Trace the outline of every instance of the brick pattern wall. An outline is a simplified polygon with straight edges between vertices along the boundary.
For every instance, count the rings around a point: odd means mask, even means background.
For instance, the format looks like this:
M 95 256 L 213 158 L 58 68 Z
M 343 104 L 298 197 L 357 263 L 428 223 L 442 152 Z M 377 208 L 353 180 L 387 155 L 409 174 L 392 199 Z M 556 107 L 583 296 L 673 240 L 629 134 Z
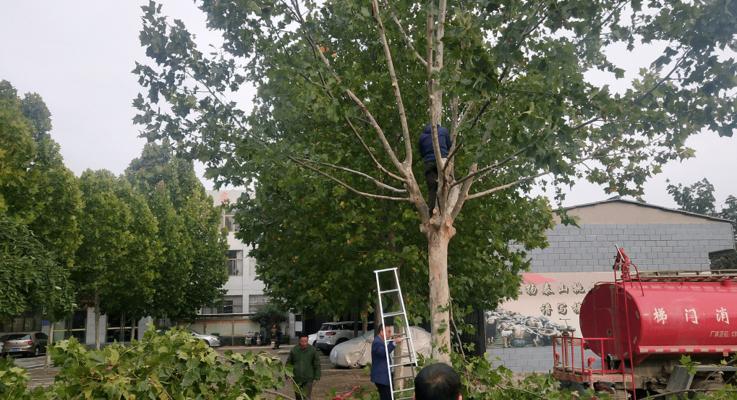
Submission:
M 501 365 L 515 372 L 548 372 L 552 370 L 553 362 L 553 352 L 552 347 L 527 347 L 525 348 L 498 348 L 490 349 L 486 352 L 488 358 L 495 367 Z M 573 365 L 580 369 L 581 363 L 580 354 L 573 354 Z M 588 360 L 589 357 L 596 356 L 592 351 L 586 350 L 584 356 L 584 361 Z M 592 365 L 593 368 L 602 368 L 597 356 L 597 362 Z
M 701 224 L 583 225 L 579 227 L 559 225 L 548 231 L 549 247 L 531 251 L 531 272 L 610 272 L 615 252 L 615 244 L 625 248 L 627 253 L 640 270 L 708 270 L 710 263 L 708 252 L 734 248 L 732 227 L 729 223 L 710 223 Z M 532 347 L 528 348 L 499 348 L 491 349 L 486 353 L 494 364 L 501 364 L 516 372 L 544 372 L 550 370 L 552 365 L 552 349 L 548 347 Z
M 711 223 L 707 224 L 616 225 L 583 225 L 579 227 L 559 225 L 548 231 L 549 247 L 531 251 L 530 255 L 532 259 L 531 272 L 565 272 L 610 271 L 615 253 L 614 244 L 623 247 L 635 264 L 642 270 L 708 269 L 710 262 L 708 256 L 708 252 L 733 248 L 731 224 L 726 223 Z

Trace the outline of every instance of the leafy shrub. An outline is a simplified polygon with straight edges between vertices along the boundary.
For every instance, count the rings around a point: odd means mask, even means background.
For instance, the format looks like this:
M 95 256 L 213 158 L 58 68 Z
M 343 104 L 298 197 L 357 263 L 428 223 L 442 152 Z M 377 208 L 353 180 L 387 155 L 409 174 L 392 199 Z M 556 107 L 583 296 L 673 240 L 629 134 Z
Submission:
M 51 349 L 53 362 L 61 369 L 52 386 L 31 392 L 26 390 L 27 374 L 21 369 L 0 364 L 0 399 L 56 399 L 60 400 L 83 399 L 210 399 L 239 400 L 252 399 L 265 392 L 283 387 L 284 377 L 290 374 L 278 359 L 262 353 L 235 354 L 231 352 L 221 355 L 187 332 L 174 329 L 160 335 L 149 329 L 142 341 L 133 343 L 128 346 L 113 344 L 99 351 L 89 350 L 74 339 L 59 342 Z
M 30 394 L 27 390 L 28 374 L 24 369 L 15 366 L 12 359 L 0 358 L 0 399 L 17 399 L 21 400 L 30 399 Z

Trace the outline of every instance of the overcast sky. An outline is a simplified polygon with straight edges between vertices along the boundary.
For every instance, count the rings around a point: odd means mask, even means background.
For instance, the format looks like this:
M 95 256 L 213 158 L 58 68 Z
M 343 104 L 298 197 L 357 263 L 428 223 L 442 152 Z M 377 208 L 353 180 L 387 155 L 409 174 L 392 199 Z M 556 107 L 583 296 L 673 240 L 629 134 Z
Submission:
M 44 98 L 52 114 L 54 128 L 51 135 L 59 142 L 67 165 L 78 175 L 87 168 L 111 170 L 119 175 L 131 160 L 140 154 L 144 141 L 138 137 L 138 128 L 130 121 L 135 112 L 130 103 L 140 88 L 132 72 L 135 61 L 146 59 L 137 39 L 140 28 L 140 6 L 148 2 L 140 0 L 80 0 L 76 1 L 0 0 L 0 62 L 0 78 L 10 81 L 20 93 L 37 92 Z M 673 163 L 666 166 L 661 174 L 646 184 L 645 200 L 654 204 L 674 207 L 675 203 L 667 193 L 665 180 L 689 184 L 706 176 L 715 187 L 719 206 L 729 194 L 737 195 L 737 181 L 733 174 L 737 169 L 737 138 L 721 138 L 709 132 L 692 137 L 687 143 L 696 150 L 696 157 L 683 163 Z M 216 42 L 218 36 L 205 29 L 203 16 L 189 0 L 163 0 L 165 14 L 183 20 L 201 41 Z M 569 193 L 566 204 L 571 205 L 601 200 L 607 197 L 601 189 L 589 184 L 580 184 Z M 654 57 L 648 49 L 642 49 L 638 55 L 618 59 L 619 64 L 632 72 L 644 61 Z

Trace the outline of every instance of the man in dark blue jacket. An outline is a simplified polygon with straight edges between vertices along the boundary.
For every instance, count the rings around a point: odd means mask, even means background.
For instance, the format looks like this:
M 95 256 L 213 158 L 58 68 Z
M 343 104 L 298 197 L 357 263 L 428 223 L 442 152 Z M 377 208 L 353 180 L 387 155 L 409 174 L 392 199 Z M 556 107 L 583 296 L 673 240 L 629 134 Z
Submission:
M 372 357 L 371 376 L 371 380 L 377 387 L 379 394 L 380 400 L 392 400 L 390 385 L 390 379 L 391 379 L 389 367 L 387 363 L 387 356 L 386 350 L 391 354 L 395 347 L 395 343 L 401 343 L 401 338 L 397 338 L 387 344 L 387 348 L 385 350 L 384 341 L 384 337 L 392 337 L 393 326 L 385 326 L 381 323 L 377 328 L 377 333 L 372 344 L 371 353 Z
M 436 159 L 432 142 L 432 128 L 430 124 L 427 124 L 419 138 L 419 148 L 424 164 L 424 172 L 429 194 L 428 204 L 431 215 L 435 207 L 438 185 L 438 173 Z M 438 125 L 437 129 L 438 133 L 438 138 L 441 157 L 445 160 L 448 156 L 452 143 L 450 135 L 448 130 L 442 126 Z

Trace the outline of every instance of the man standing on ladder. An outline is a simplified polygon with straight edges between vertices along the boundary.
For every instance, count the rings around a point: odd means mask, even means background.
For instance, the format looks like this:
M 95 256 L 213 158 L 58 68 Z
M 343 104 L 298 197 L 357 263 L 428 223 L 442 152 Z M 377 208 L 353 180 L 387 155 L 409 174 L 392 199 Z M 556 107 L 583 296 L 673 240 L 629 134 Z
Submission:
M 377 328 L 377 333 L 372 344 L 371 357 L 372 355 L 371 380 L 376 386 L 379 393 L 380 400 L 392 400 L 392 395 L 390 385 L 391 378 L 385 350 L 384 341 L 386 337 L 392 337 L 394 328 L 390 325 L 385 326 L 380 323 Z M 401 338 L 396 338 L 387 344 L 387 348 L 390 354 L 394 349 L 396 344 L 401 343 Z

